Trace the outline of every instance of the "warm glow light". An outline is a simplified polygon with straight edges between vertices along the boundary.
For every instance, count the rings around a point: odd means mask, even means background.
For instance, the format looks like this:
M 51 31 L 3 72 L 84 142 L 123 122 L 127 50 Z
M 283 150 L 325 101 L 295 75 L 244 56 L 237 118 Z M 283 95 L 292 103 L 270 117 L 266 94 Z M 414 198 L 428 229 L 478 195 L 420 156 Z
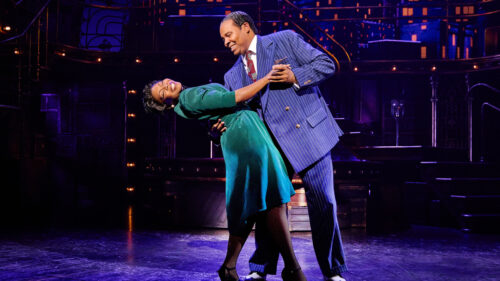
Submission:
M 126 166 L 129 167 L 134 167 L 137 165 L 133 162 L 127 162 Z
M 4 29 L 6 31 L 10 31 L 11 29 L 11 27 L 9 26 L 5 26 Z
M 129 186 L 125 189 L 129 192 L 132 192 L 136 189 L 132 186 Z
M 20 50 L 17 48 L 14 49 L 14 54 L 17 55 L 21 54 L 20 53 Z
M 359 70 L 357 66 L 356 66 L 352 69 L 356 72 Z
M 126 115 L 130 118 L 135 118 L 136 117 L 135 113 L 129 113 Z
M 138 56 L 135 60 L 135 62 L 139 64 L 140 63 L 142 63 L 142 61 Z
M 392 71 L 396 71 L 397 69 L 396 65 L 395 67 L 394 65 L 392 68 Z
M 127 138 L 127 142 L 130 143 L 136 143 L 136 139 L 134 138 Z
M 128 94 L 132 94 L 132 95 L 137 93 L 135 89 L 130 89 L 129 91 L 128 89 Z
M 475 70 L 479 69 L 479 66 L 476 64 L 474 64 L 473 66 L 473 70 L 474 68 Z
M 437 69 L 437 67 L 436 66 L 432 66 L 431 71 L 436 71 Z
M 175 57 L 174 59 L 174 63 L 178 63 L 180 61 L 179 58 Z
M 96 61 L 98 62 L 102 62 L 102 58 L 99 57 L 99 59 L 98 57 Z
M 213 60 L 214 62 L 218 62 L 220 60 L 216 57 L 214 57 Z

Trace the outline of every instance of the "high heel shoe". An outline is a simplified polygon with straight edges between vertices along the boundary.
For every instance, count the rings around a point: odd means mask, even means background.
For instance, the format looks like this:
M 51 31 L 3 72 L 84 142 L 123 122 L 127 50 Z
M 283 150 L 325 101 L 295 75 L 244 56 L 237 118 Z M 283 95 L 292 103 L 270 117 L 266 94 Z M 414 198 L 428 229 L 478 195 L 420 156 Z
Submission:
M 284 281 L 291 281 L 302 280 L 306 280 L 306 278 L 302 271 L 300 267 L 294 269 L 290 269 L 284 268 L 282 271 L 281 276 L 283 280 Z
M 221 281 L 238 281 L 239 279 L 239 277 L 236 271 L 236 267 L 230 268 L 224 265 L 223 264 L 217 272 Z

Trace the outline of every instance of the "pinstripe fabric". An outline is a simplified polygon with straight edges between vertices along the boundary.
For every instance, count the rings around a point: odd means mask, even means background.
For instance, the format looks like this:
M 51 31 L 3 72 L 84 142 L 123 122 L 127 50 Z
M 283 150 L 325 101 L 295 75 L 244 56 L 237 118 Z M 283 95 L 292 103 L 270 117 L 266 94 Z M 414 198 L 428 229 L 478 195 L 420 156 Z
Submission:
M 317 86 L 322 81 L 335 73 L 335 67 L 332 61 L 324 54 L 305 42 L 301 36 L 292 31 L 282 31 L 257 38 L 257 75 L 259 79 L 266 75 L 272 68 L 273 62 L 278 59 L 286 58 L 283 63 L 290 65 L 300 87 L 298 91 L 291 85 L 281 85 L 271 84 L 257 96 L 261 106 L 257 111 L 268 127 L 289 164 L 303 177 L 309 209 L 314 248 L 323 274 L 329 276 L 345 271 L 343 250 L 336 215 L 336 206 L 333 188 L 333 175 L 330 151 L 337 142 L 342 133 L 330 112 Z M 257 222 L 256 231 L 256 240 L 257 248 L 250 261 L 250 270 L 275 274 L 278 255 L 267 234 L 267 230 Z M 246 74 L 241 56 L 224 76 L 226 89 L 233 90 L 246 86 L 252 82 Z

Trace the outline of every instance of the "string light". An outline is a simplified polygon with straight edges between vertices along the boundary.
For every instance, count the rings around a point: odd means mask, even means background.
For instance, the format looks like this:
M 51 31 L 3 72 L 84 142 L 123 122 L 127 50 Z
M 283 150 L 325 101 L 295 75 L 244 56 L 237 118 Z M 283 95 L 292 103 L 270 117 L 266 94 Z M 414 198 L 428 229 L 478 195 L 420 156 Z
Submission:
M 129 192 L 133 192 L 135 189 L 136 188 L 132 186 L 128 186 L 127 188 L 126 186 L 126 190 Z
M 134 167 L 137 165 L 133 162 L 127 162 L 126 166 L 130 168 Z
M 128 94 L 135 95 L 137 93 L 135 89 L 130 89 L 129 91 L 128 89 Z
M 127 138 L 127 142 L 130 143 L 136 143 L 136 139 L 134 138 Z
M 136 117 L 135 113 L 129 113 L 126 115 L 130 118 L 135 118 Z

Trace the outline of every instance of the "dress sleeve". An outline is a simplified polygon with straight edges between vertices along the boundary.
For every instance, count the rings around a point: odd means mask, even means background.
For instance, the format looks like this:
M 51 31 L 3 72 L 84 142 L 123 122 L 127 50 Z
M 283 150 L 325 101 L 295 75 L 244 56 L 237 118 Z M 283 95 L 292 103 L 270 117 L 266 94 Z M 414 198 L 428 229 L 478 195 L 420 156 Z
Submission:
M 189 88 L 181 92 L 178 103 L 174 109 L 177 114 L 185 118 L 192 119 L 217 119 L 229 113 L 234 112 L 234 108 L 236 107 L 235 95 L 234 91 L 229 91 L 220 84 L 209 84 L 201 86 Z

